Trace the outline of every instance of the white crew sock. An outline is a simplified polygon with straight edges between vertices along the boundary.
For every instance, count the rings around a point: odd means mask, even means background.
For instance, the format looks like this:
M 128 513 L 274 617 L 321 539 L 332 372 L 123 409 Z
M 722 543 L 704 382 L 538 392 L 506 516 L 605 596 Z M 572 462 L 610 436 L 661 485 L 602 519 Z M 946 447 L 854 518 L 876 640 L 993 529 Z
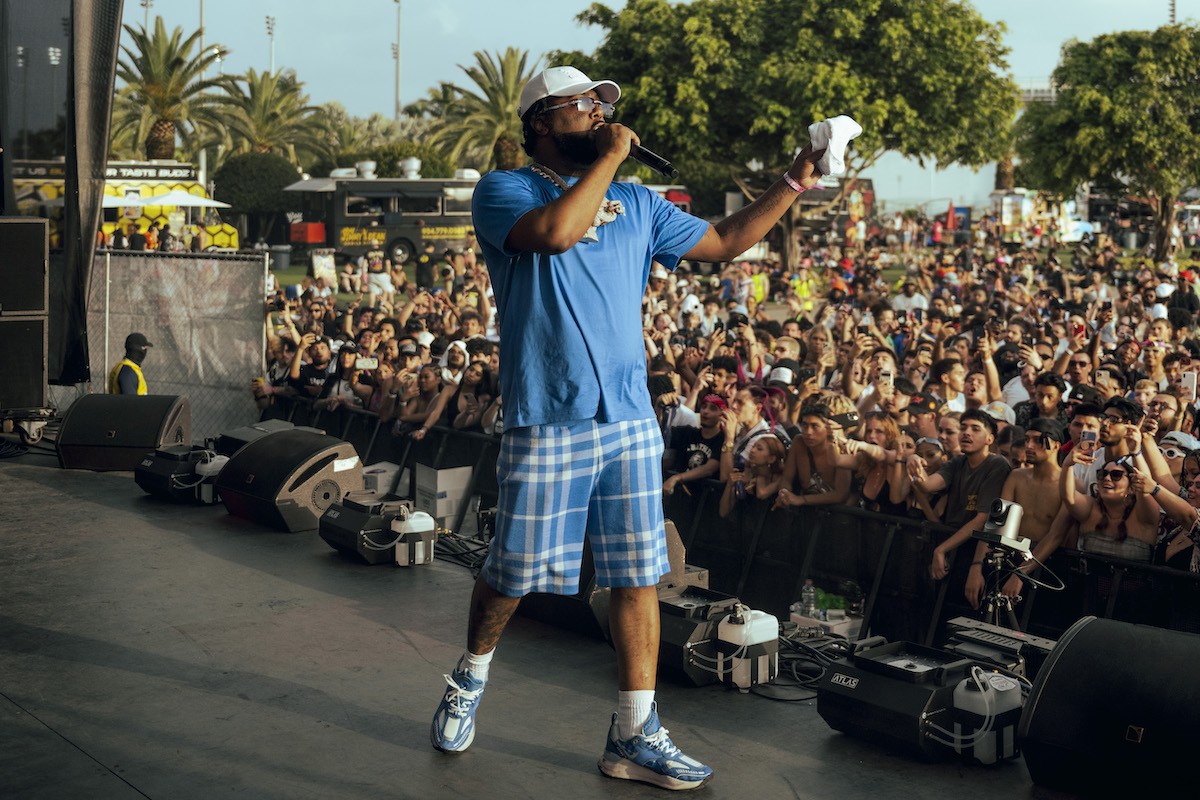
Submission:
M 489 666 L 495 653 L 495 649 L 485 654 L 481 655 L 477 655 L 468 651 L 464 652 L 463 661 L 464 668 L 477 680 L 481 682 L 486 682 L 488 678 Z
M 618 691 L 618 710 L 617 717 L 618 735 L 621 740 L 626 740 L 642 733 L 643 727 L 648 720 L 652 709 L 655 694 L 654 690 L 636 690 L 632 691 Z

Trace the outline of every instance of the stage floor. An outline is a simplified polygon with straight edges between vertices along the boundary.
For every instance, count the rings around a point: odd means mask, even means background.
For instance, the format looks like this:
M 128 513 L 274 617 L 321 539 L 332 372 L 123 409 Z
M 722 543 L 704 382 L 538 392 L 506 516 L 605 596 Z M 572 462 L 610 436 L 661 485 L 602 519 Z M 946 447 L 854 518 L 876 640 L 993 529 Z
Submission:
M 447 672 L 463 648 L 470 572 L 445 561 L 413 569 L 362 565 L 336 554 L 316 533 L 280 533 L 227 514 L 223 506 L 185 506 L 152 499 L 135 484 L 131 474 L 60 470 L 52 454 L 33 452 L 0 462 L 0 791 L 3 798 L 207 800 L 223 796 L 278 800 L 384 798 L 625 798 L 654 796 L 662 790 L 603 777 L 595 767 L 615 704 L 614 653 L 604 641 L 518 615 L 500 645 L 478 718 L 478 735 L 468 753 L 452 757 L 431 748 L 427 729 Z M 703 796 L 850 800 L 927 796 L 988 798 L 1067 797 L 1034 786 L 1021 759 L 991 767 L 948 762 L 927 763 L 833 731 L 818 717 L 815 700 L 787 703 L 725 689 L 663 681 L 658 693 L 662 716 L 675 742 L 716 769 Z

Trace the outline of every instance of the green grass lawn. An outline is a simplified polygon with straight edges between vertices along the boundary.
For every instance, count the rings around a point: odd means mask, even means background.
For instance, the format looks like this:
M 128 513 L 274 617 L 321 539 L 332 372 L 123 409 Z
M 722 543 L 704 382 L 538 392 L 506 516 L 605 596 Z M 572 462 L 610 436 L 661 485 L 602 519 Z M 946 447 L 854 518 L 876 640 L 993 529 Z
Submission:
M 296 284 L 301 284 L 304 279 L 309 276 L 309 265 L 307 261 L 297 261 L 294 257 L 287 269 L 275 271 L 276 282 L 280 287 Z M 339 308 L 358 299 L 357 295 L 341 292 L 335 289 Z M 410 283 L 416 279 L 411 263 L 405 270 Z

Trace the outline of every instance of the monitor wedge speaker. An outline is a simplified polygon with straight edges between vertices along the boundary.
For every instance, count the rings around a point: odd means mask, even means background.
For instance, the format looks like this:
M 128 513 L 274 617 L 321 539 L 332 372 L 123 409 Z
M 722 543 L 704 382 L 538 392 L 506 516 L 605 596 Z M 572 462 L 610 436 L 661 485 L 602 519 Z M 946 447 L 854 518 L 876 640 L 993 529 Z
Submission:
M 77 399 L 68 409 L 63 419 L 57 440 L 57 449 L 60 465 L 66 469 L 81 469 L 99 471 L 134 470 L 146 455 L 164 447 L 179 445 L 191 446 L 191 414 L 188 399 L 182 396 L 168 395 L 147 395 L 143 396 L 90 394 Z
M 217 494 L 229 513 L 289 532 L 317 530 L 321 516 L 332 504 L 341 502 L 348 492 L 363 490 L 363 472 L 362 463 L 352 445 L 337 438 L 303 429 L 280 430 L 248 442 L 235 452 L 221 470 L 216 481 Z
M 1057 644 L 1041 667 L 1027 699 L 1018 728 L 1018 740 L 1031 778 L 1038 785 L 1087 797 L 1105 797 L 1152 793 L 1152 786 L 1179 786 L 1192 776 L 1196 749 L 1195 733 L 1200 729 L 1200 678 L 1195 667 L 1200 661 L 1200 635 L 1088 616 L 1079 620 L 1059 638 Z

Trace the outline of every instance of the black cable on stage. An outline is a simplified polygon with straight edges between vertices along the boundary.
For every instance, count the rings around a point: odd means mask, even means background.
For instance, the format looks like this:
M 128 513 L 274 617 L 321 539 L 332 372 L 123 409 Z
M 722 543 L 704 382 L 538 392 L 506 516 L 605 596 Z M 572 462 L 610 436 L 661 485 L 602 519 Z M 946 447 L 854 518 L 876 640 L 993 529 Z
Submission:
M 29 447 L 25 445 L 5 441 L 0 443 L 0 459 L 16 458 L 24 455 L 29 452 Z
M 465 537 L 450 531 L 443 531 L 437 540 L 435 548 L 435 558 L 462 566 L 470 570 L 476 578 L 481 570 L 488 551 L 488 544 L 473 538 Z
M 764 698 L 781 702 L 801 702 L 817 698 L 815 691 L 830 664 L 850 651 L 850 643 L 841 637 L 825 636 L 808 639 L 797 636 L 798 631 L 792 630 L 779 638 L 779 666 L 777 675 L 770 683 L 751 686 L 749 692 Z

